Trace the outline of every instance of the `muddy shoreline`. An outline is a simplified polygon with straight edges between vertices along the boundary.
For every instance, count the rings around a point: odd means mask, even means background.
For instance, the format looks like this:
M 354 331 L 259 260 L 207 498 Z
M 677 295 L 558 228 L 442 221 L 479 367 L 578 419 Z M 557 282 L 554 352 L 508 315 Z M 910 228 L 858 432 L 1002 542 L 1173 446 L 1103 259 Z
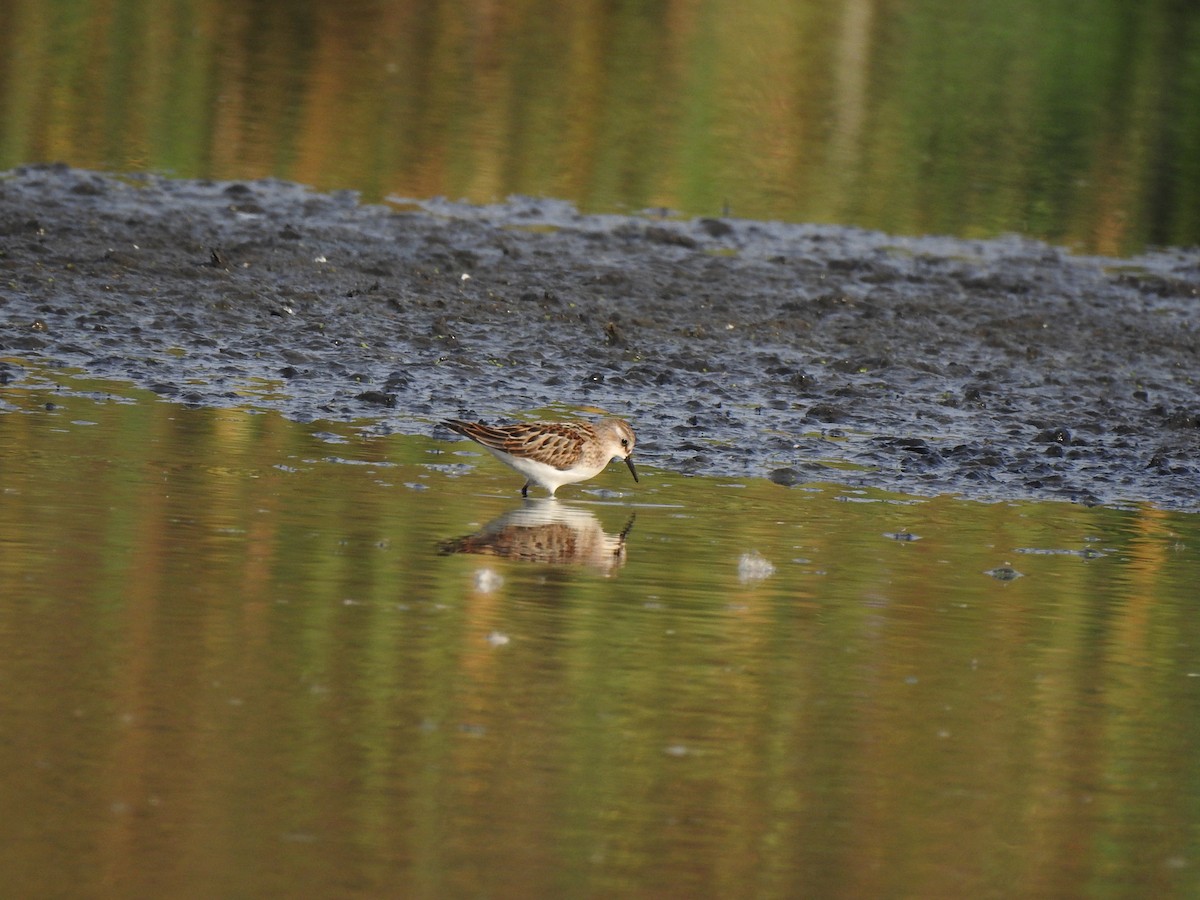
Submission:
M 298 420 L 366 421 L 368 431 L 437 434 L 436 421 L 447 416 L 498 419 L 528 410 L 599 408 L 632 419 L 639 436 L 639 463 L 685 473 L 768 478 L 785 486 L 825 480 L 923 495 L 952 492 L 976 499 L 1061 499 L 1090 504 L 1150 503 L 1172 509 L 1200 510 L 1200 250 L 1167 250 L 1125 260 L 1076 257 L 1042 243 L 1019 239 L 900 238 L 841 227 L 655 216 L 584 216 L 562 202 L 520 199 L 485 208 L 439 201 L 366 206 L 350 193 L 322 194 L 280 180 L 226 183 L 115 176 L 45 165 L 0 174 L 0 356 L 127 380 L 184 404 L 268 406 Z M 0 379 L 20 380 L 21 365 L 0 362 Z

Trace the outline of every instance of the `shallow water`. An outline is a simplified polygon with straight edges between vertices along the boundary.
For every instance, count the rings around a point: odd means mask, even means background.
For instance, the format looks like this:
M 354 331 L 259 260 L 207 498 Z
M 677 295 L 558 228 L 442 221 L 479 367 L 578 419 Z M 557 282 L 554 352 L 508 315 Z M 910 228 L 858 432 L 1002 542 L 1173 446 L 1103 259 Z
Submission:
M 974 238 L 1016 232 L 1107 255 L 1128 255 L 1153 244 L 1191 245 L 1200 239 L 1200 77 L 1200 18 L 1192 3 L 1048 4 L 1032 0 L 954 5 L 940 0 L 728 3 L 516 4 L 354 0 L 245 5 L 221 0 L 8 0 L 0 11 L 0 168 L 57 160 L 87 168 L 224 179 L 277 176 L 328 189 L 360 190 L 368 199 L 445 196 L 489 203 L 515 193 L 568 199 L 587 210 L 608 212 L 667 207 L 688 214 L 858 225 L 901 234 L 950 234 Z
M 953 896 L 1188 895 L 1196 891 L 1200 726 L 1200 625 L 1193 614 L 1200 517 L 1154 510 L 908 498 L 837 487 L 683 477 L 643 464 L 639 486 L 617 465 L 587 485 L 565 488 L 560 503 L 520 502 L 520 478 L 465 443 L 369 434 L 350 425 L 296 424 L 268 411 L 191 409 L 118 385 L 33 370 L 30 381 L 0 386 L 0 717 L 0 805 L 0 863 L 6 886 L 18 895 L 323 896 Z

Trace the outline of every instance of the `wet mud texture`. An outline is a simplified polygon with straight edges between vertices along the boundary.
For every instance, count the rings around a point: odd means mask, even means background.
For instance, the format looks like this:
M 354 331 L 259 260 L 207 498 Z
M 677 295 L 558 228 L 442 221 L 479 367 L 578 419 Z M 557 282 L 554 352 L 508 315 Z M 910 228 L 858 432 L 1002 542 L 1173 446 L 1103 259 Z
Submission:
M 768 478 L 785 487 L 828 481 L 927 495 L 952 492 L 979 499 L 1061 499 L 1090 504 L 1149 502 L 1168 508 L 1200 509 L 1200 251 L 1170 250 L 1128 260 L 1082 258 L 1027 240 L 905 239 L 848 228 L 654 216 L 585 216 L 561 202 L 519 199 L 488 208 L 442 202 L 364 206 L 350 193 L 323 194 L 281 181 L 230 183 L 115 177 L 48 165 L 0 175 L 0 358 L 0 380 L 22 379 L 22 360 L 133 381 L 181 404 L 270 406 L 297 420 L 361 420 L 368 431 L 444 435 L 434 424 L 443 417 L 513 418 L 524 411 L 594 407 L 632 419 L 639 436 L 638 462 L 679 473 Z

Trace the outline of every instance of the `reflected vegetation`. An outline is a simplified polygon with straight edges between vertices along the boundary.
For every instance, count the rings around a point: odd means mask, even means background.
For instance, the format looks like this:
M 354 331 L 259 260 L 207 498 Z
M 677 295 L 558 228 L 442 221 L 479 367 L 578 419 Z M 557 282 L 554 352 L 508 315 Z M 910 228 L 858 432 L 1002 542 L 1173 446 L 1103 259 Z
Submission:
M 0 166 L 62 160 L 78 166 L 236 179 L 275 175 L 326 188 L 360 189 L 367 198 L 447 196 L 485 202 L 518 193 L 568 198 L 588 210 L 671 208 L 690 214 L 854 224 L 896 232 L 985 236 L 1017 231 L 1105 254 L 1131 253 L 1146 244 L 1191 244 L 1200 240 L 1200 8 L 1159 0 L 1136 4 L 946 3 L 941 0 L 723 3 L 428 4 L 353 0 L 337 4 L 311 2 L 13 0 L 0 8 Z
M 630 515 L 628 523 L 619 533 L 608 534 L 593 513 L 584 508 L 569 505 L 552 498 L 526 499 L 521 507 L 504 513 L 475 533 L 442 543 L 439 551 L 444 554 L 467 553 L 549 565 L 587 566 L 609 576 L 626 563 L 626 538 L 632 529 L 636 516 Z
M 642 484 L 616 504 L 593 502 L 615 469 L 566 502 L 514 506 L 508 472 L 445 465 L 452 444 L 236 410 L 188 409 L 117 386 L 30 371 L 29 380 L 0 385 L 0 716 L 0 806 L 22 813 L 0 818 L 0 870 L 13 896 L 821 896 L 1080 896 L 1131 883 L 1154 897 L 1198 892 L 1200 621 L 1194 612 L 1200 529 L 1197 515 L 1051 504 L 973 504 L 947 497 L 921 500 L 814 485 L 684 478 L 645 464 Z M 595 568 L 443 551 L 454 534 L 484 546 L 511 527 L 553 536 L 508 538 L 510 545 L 593 546 L 614 554 L 635 543 L 617 578 L 598 577 Z M 1024 576 L 1003 582 L 985 574 L 1006 565 Z

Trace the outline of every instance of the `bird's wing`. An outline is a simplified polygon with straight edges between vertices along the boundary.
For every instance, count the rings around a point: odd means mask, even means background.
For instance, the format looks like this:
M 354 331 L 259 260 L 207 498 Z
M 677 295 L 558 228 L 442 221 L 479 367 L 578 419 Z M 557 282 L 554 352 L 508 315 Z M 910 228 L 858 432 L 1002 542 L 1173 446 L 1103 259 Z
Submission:
M 510 454 L 514 457 L 530 459 L 563 470 L 571 468 L 582 456 L 584 442 L 589 436 L 588 426 L 574 423 L 520 423 L 504 426 L 490 426 L 482 423 L 459 420 L 447 420 L 444 425 L 488 448 Z

